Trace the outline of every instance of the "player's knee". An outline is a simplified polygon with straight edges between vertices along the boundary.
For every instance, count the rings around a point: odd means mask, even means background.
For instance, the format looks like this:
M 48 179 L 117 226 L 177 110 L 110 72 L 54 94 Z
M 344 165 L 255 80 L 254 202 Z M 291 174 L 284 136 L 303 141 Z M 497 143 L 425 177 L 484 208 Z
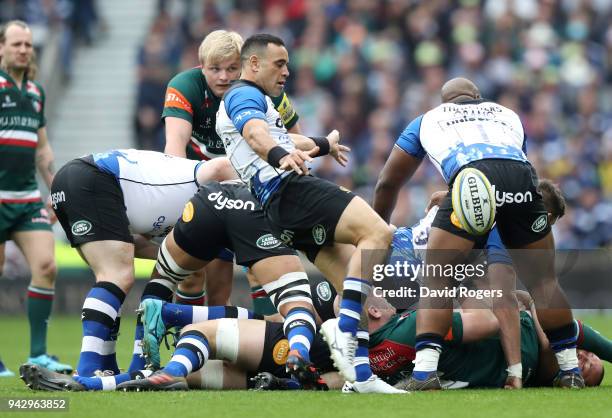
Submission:
M 168 249 L 166 240 L 165 238 L 160 247 L 157 260 L 155 267 L 157 272 L 163 277 L 169 279 L 175 283 L 180 283 L 196 272 L 196 270 L 191 270 L 183 268 L 177 263 Z
M 52 259 L 44 260 L 38 263 L 34 266 L 32 266 L 32 277 L 39 277 L 43 280 L 49 284 L 54 283 L 57 272 L 55 261 Z
M 290 307 L 296 307 L 300 305 L 312 311 L 312 302 L 310 285 L 306 273 L 302 271 L 294 271 L 283 275 L 276 280 L 262 285 L 278 312 L 284 312 L 288 311 Z
M 393 230 L 387 223 L 381 222 L 366 235 L 362 239 L 368 243 L 367 247 L 374 249 L 387 249 L 391 245 L 393 237 Z

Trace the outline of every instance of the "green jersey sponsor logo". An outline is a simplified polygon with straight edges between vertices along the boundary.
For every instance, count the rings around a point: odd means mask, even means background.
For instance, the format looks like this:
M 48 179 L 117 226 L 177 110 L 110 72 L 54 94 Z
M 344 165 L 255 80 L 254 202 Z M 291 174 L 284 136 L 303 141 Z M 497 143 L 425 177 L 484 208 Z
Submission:
M 322 245 L 325 241 L 326 237 L 326 233 L 325 228 L 320 224 L 318 224 L 312 228 L 312 235 L 314 240 L 317 245 Z
M 89 221 L 83 220 L 79 220 L 72 225 L 71 231 L 73 235 L 77 236 L 81 236 L 86 234 L 91 231 L 92 227 L 92 225 Z
M 271 249 L 276 248 L 281 245 L 281 241 L 279 240 L 271 234 L 265 234 L 257 239 L 256 244 L 257 247 L 261 249 Z

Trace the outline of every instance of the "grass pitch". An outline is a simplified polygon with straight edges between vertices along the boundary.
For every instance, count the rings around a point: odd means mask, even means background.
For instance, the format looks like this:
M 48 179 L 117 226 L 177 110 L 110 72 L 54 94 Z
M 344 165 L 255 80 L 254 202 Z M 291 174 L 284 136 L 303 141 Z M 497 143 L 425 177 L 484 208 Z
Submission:
M 289 418 L 314 417 L 352 418 L 359 417 L 441 417 L 492 418 L 515 417 L 527 418 L 554 417 L 612 417 L 612 367 L 606 363 L 606 373 L 602 387 L 578 391 L 547 389 L 528 389 L 520 391 L 486 390 L 465 390 L 430 393 L 416 393 L 405 396 L 363 395 L 343 395 L 337 392 L 318 393 L 312 392 L 269 392 L 265 393 L 241 391 L 226 392 L 202 391 L 159 393 L 124 393 L 116 392 L 62 393 L 34 392 L 28 389 L 18 377 L 0 379 L 0 398 L 6 406 L 6 398 L 66 398 L 70 409 L 64 412 L 10 412 L 0 409 L 0 417 L 43 416 L 109 418 L 132 417 L 162 418 L 168 416 L 181 417 L 237 417 L 256 418 L 285 417 Z M 26 360 L 28 343 L 28 326 L 26 317 L 2 317 L 0 321 L 1 338 L 0 355 L 7 366 L 16 372 L 19 365 Z M 53 317 L 49 332 L 49 352 L 74 365 L 77 361 L 80 344 L 81 325 L 78 317 Z M 135 318 L 127 317 L 122 320 L 121 333 L 117 347 L 121 366 L 127 367 L 130 357 Z M 583 319 L 607 336 L 612 336 L 612 316 L 588 316 Z

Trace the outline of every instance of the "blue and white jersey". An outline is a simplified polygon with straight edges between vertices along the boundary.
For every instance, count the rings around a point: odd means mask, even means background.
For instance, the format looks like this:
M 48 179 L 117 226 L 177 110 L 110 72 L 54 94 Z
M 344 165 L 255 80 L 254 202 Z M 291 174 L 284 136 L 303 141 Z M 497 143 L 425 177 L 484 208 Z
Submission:
M 521 121 L 514 111 L 493 102 L 474 101 L 459 104 L 444 103 L 413 120 L 399 136 L 396 145 L 408 154 L 421 159 L 427 155 L 448 183 L 460 168 L 471 162 L 486 159 L 508 159 L 527 162 L 525 134 Z
M 253 194 L 263 204 L 279 186 L 282 179 L 290 173 L 289 171 L 282 171 L 273 167 L 265 160 L 259 157 L 242 135 L 243 126 L 251 119 L 260 119 L 267 122 L 270 134 L 277 144 L 289 152 L 293 151 L 295 147 L 289 136 L 279 113 L 275 108 L 271 98 L 253 83 L 241 79 L 231 87 L 225 94 L 218 110 L 216 121 L 216 132 L 223 141 L 227 156 L 243 182 L 249 185 Z
M 131 233 L 145 234 L 155 237 L 165 236 L 171 229 L 181 215 L 186 202 L 197 192 L 198 186 L 196 178 L 197 169 L 203 162 L 176 157 L 157 152 L 128 149 L 123 149 L 101 153 L 93 154 L 94 162 L 101 170 L 110 174 L 116 178 L 122 190 Z
M 408 263 L 416 266 L 424 262 L 427 246 L 428 238 L 434 218 L 438 210 L 438 206 L 434 206 L 423 219 L 411 227 L 399 227 L 394 233 L 392 243 L 392 250 L 387 264 L 393 264 L 398 261 L 402 262 L 407 261 Z M 512 265 L 512 259 L 503 244 L 496 226 L 490 232 L 484 249 L 487 250 L 487 262 L 490 264 L 499 263 Z

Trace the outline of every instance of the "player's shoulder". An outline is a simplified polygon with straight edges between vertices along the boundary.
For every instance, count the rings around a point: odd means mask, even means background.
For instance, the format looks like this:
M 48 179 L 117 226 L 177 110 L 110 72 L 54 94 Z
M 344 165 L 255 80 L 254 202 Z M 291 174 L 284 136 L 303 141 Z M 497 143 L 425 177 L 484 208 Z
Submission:
M 201 69 L 201 67 L 196 67 L 177 73 L 169 82 L 167 86 L 175 88 L 180 90 L 184 88 L 190 88 L 202 86 L 206 86 L 206 81 Z
M 34 80 L 27 80 L 26 85 L 26 90 L 29 95 L 37 97 L 41 99 L 44 99 L 45 95 L 44 89 L 40 83 Z
M 263 89 L 259 86 L 251 81 L 241 79 L 233 82 L 229 88 L 224 94 L 223 99 L 227 101 L 237 96 L 241 97 L 243 96 L 264 97 L 268 97 Z

